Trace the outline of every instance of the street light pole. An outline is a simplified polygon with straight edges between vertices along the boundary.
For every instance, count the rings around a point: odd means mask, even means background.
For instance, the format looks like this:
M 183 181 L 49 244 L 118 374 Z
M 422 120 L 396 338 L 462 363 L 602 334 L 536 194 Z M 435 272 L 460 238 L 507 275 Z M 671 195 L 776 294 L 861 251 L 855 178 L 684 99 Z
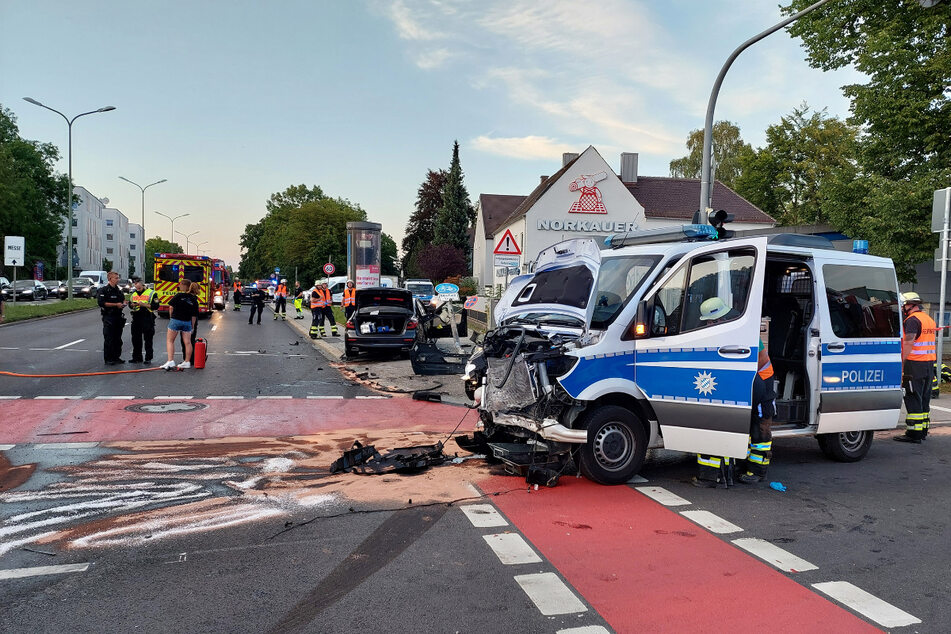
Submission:
M 170 241 L 174 242 L 174 221 L 180 218 L 185 217 L 189 215 L 188 213 L 179 215 L 173 218 L 165 214 L 156 211 L 155 213 L 169 220 L 171 225 Z
M 744 42 L 732 52 L 723 65 L 714 83 L 709 99 L 706 114 L 702 155 L 700 200 L 698 210 L 694 217 L 694 223 L 706 222 L 705 211 L 712 208 L 712 171 L 711 167 L 712 141 L 712 132 L 715 107 L 718 95 L 723 79 L 734 61 L 745 49 L 798 19 L 828 3 L 831 0 L 820 0 L 813 4 Z
M 93 111 L 86 112 L 76 115 L 71 119 L 61 112 L 46 105 L 30 97 L 23 97 L 27 102 L 59 114 L 67 122 L 68 128 L 68 180 L 67 213 L 67 243 L 65 251 L 67 266 L 67 299 L 73 299 L 72 270 L 72 222 L 73 218 L 72 209 L 73 186 L 72 179 L 72 158 L 71 139 L 72 123 L 82 116 L 114 110 L 115 106 L 106 106 Z
M 187 254 L 190 250 L 189 241 L 190 237 L 200 232 L 197 230 L 189 234 L 186 234 L 182 232 L 178 232 L 178 234 L 183 236 L 186 240 L 186 252 Z
M 145 190 L 152 186 L 167 182 L 167 179 L 163 179 L 150 184 L 143 187 L 137 183 L 129 179 L 122 176 L 119 176 L 118 178 L 134 185 L 141 190 L 141 212 L 143 249 L 144 248 L 145 238 L 145 217 L 144 213 L 145 209 Z

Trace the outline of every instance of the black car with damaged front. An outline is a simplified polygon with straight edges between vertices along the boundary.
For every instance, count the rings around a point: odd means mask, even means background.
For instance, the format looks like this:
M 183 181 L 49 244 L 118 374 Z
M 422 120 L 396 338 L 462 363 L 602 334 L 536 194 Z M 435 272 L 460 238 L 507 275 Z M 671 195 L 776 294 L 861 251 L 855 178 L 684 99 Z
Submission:
M 346 356 L 351 357 L 361 352 L 380 351 L 394 351 L 407 356 L 415 341 L 418 325 L 413 296 L 409 290 L 396 288 L 372 287 L 357 289 L 355 293 L 355 310 L 346 324 L 344 339 Z

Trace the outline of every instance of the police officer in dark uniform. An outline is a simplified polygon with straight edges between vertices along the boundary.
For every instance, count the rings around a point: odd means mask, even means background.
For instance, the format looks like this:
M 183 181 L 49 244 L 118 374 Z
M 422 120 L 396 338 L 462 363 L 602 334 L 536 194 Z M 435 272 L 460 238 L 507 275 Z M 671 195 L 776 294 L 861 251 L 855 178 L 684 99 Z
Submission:
M 122 309 L 128 304 L 123 293 L 118 287 L 119 274 L 114 271 L 110 271 L 107 276 L 108 284 L 98 291 L 98 304 L 101 310 L 104 340 L 103 349 L 104 362 L 108 365 L 125 363 L 125 360 L 121 359 L 122 333 L 126 321 Z
M 153 345 L 155 313 L 160 303 L 158 295 L 151 289 L 145 287 L 140 277 L 133 278 L 134 290 L 130 298 L 131 313 L 132 363 L 143 363 L 149 366 L 153 357 Z M 144 360 L 142 354 L 143 342 L 145 354 Z
M 255 316 L 255 312 L 257 312 L 257 324 L 260 325 L 265 303 L 265 291 L 260 288 L 253 287 L 245 290 L 246 293 L 250 293 L 250 297 L 252 301 L 251 307 L 251 311 L 248 323 L 252 324 Z

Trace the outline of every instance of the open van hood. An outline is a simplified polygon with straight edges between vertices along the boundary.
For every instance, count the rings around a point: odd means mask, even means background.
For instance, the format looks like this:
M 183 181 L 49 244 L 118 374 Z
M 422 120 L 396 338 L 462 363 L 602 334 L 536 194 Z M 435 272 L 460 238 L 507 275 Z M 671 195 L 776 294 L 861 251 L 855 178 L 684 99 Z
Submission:
M 539 252 L 534 273 L 517 277 L 512 280 L 495 309 L 497 323 L 516 317 L 536 313 L 550 313 L 574 317 L 586 325 L 590 323 L 590 316 L 593 309 L 593 295 L 601 260 L 599 244 L 594 240 L 589 238 L 566 240 Z

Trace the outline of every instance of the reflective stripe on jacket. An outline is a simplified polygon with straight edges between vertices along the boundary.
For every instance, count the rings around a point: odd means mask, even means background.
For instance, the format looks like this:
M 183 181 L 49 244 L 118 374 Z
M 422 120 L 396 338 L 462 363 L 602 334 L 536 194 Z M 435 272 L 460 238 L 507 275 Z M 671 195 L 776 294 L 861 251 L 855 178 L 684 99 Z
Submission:
M 310 305 L 311 309 L 319 308 L 323 308 L 327 305 L 322 290 L 315 287 L 311 290 L 310 301 Z
M 774 375 L 774 371 L 770 361 L 766 361 L 768 362 L 758 369 L 758 375 L 764 380 L 768 379 Z
M 911 313 L 908 318 L 914 317 L 918 319 L 921 325 L 921 331 L 913 343 L 911 352 L 907 355 L 907 360 L 914 361 L 921 361 L 934 362 L 937 360 L 936 349 L 936 325 L 933 319 L 926 313 L 919 309 Z
M 141 294 L 136 291 L 133 291 L 131 297 L 131 301 L 133 305 L 132 312 L 136 312 L 146 310 L 151 313 L 153 310 L 151 305 L 154 295 L 154 290 L 146 288 Z M 137 305 L 137 302 L 143 302 L 147 305 L 143 306 Z
M 343 292 L 342 307 L 355 306 L 355 288 L 346 287 Z

